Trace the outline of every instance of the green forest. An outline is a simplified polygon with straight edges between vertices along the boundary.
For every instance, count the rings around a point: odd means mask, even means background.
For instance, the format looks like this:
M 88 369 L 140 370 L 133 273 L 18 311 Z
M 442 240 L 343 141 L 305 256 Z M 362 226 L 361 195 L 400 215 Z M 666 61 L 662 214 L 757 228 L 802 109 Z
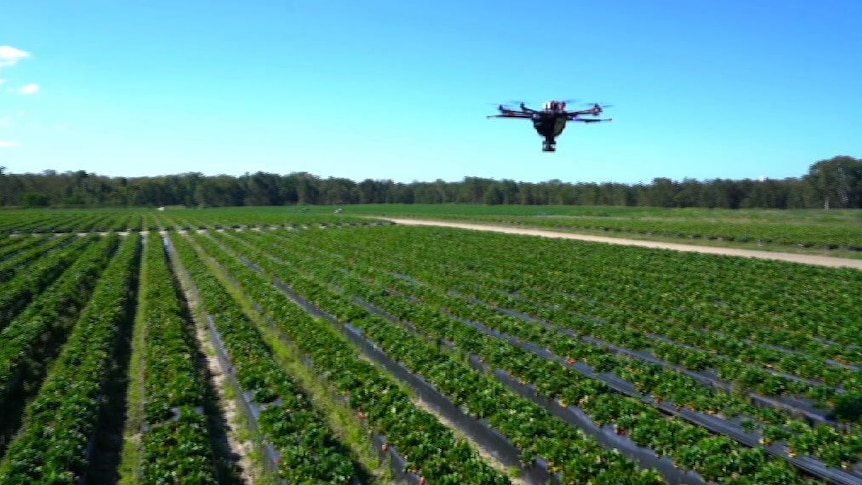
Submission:
M 655 178 L 649 184 L 590 183 L 553 180 L 536 183 L 467 176 L 462 181 L 402 182 L 366 179 L 360 182 L 338 177 L 322 178 L 307 172 L 295 172 L 284 175 L 259 171 L 238 176 L 191 173 L 136 178 L 112 177 L 81 171 L 59 173 L 52 170 L 36 173 L 13 174 L 0 167 L 0 207 L 147 207 L 170 206 L 203 207 L 270 206 L 303 204 L 316 205 L 332 205 L 393 203 L 408 204 L 464 203 L 498 205 L 582 205 L 668 207 L 804 209 L 817 208 L 862 208 L 862 159 L 842 155 L 813 163 L 806 174 L 792 178 L 755 180 L 714 179 L 710 180 Z

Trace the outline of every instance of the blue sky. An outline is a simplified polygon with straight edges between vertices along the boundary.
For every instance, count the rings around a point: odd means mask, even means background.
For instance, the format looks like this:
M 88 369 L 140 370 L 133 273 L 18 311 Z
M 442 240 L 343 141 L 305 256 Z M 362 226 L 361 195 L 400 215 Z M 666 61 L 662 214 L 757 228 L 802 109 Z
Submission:
M 460 180 L 467 176 L 524 181 L 649 182 L 654 178 L 778 178 L 802 176 L 813 162 L 837 155 L 862 156 L 862 2 L 855 0 L 770 0 L 748 1 L 636 0 L 615 2 L 556 0 L 533 3 L 520 1 L 286 0 L 208 1 L 4 0 L 0 11 L 0 163 L 10 173 L 80 170 L 117 177 L 195 172 L 221 174 L 310 172 L 322 177 L 390 179 L 398 181 Z M 561 97 L 608 103 L 613 123 L 570 124 L 558 139 L 557 153 L 542 153 L 540 138 L 526 120 L 488 120 L 499 102 L 522 99 L 536 104 Z

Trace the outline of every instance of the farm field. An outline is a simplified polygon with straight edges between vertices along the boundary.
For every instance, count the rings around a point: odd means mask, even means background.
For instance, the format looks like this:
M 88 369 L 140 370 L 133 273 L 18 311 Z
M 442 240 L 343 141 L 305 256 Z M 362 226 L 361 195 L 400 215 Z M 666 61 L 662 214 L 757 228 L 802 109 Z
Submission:
M 466 222 L 567 231 L 608 236 L 663 241 L 683 242 L 692 244 L 833 255 L 843 257 L 862 258 L 862 210 L 785 210 L 741 209 L 737 210 L 693 208 L 675 209 L 635 207 L 606 207 L 443 204 L 430 205 L 414 204 L 387 204 L 383 205 L 353 205 L 345 207 L 348 215 L 362 214 L 390 218 L 410 218 Z
M 170 208 L 164 211 L 148 208 L 108 209 L 25 209 L 0 210 L 0 235 L 54 233 L 73 232 L 77 233 L 142 231 L 199 228 L 235 228 L 247 226 L 262 227 L 276 225 L 282 227 L 289 225 L 299 226 L 312 223 L 366 223 L 367 219 L 354 216 L 333 214 L 334 209 L 328 206 L 304 207 L 285 206 L 281 207 L 255 207 L 202 209 Z
M 862 483 L 862 324 L 862 271 L 448 228 L 403 226 L 367 217 L 373 208 L 348 206 L 338 215 L 331 207 L 191 210 L 0 211 L 0 483 L 210 483 L 615 484 L 690 483 L 773 484 Z M 848 213 L 818 223 L 850 226 L 854 216 Z

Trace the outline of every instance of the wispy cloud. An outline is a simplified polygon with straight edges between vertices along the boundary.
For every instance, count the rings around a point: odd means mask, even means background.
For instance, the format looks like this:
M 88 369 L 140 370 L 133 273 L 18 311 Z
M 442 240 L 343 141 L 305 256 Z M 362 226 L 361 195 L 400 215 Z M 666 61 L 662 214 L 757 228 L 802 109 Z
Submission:
M 18 89 L 17 93 L 24 95 L 32 95 L 37 93 L 40 91 L 40 87 L 38 84 L 32 83 L 24 86 Z
M 6 82 L 2 77 L 2 69 L 16 65 L 21 60 L 32 56 L 30 53 L 12 46 L 6 45 L 2 45 L 0 48 L 0 86 Z
M 21 145 L 17 142 L 8 140 L 0 140 L 0 148 L 13 148 L 18 147 Z
M 22 59 L 30 57 L 30 53 L 20 49 L 8 45 L 0 46 L 0 67 L 12 66 Z

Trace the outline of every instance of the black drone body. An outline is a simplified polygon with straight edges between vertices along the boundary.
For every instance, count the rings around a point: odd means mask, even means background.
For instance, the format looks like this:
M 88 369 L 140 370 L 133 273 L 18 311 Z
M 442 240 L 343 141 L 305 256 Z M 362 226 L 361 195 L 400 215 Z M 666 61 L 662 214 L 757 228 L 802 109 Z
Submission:
M 536 110 L 526 107 L 524 103 L 520 103 L 520 110 L 511 109 L 499 104 L 498 108 L 501 114 L 488 116 L 488 118 L 510 118 L 529 119 L 533 122 L 533 126 L 539 135 L 543 137 L 543 152 L 555 152 L 556 137 L 560 135 L 569 121 L 588 123 L 612 121 L 612 118 L 605 119 L 593 118 L 585 118 L 581 116 L 597 116 L 603 112 L 603 106 L 595 102 L 591 107 L 583 110 L 566 111 L 566 101 L 551 101 L 544 104 L 543 110 Z

